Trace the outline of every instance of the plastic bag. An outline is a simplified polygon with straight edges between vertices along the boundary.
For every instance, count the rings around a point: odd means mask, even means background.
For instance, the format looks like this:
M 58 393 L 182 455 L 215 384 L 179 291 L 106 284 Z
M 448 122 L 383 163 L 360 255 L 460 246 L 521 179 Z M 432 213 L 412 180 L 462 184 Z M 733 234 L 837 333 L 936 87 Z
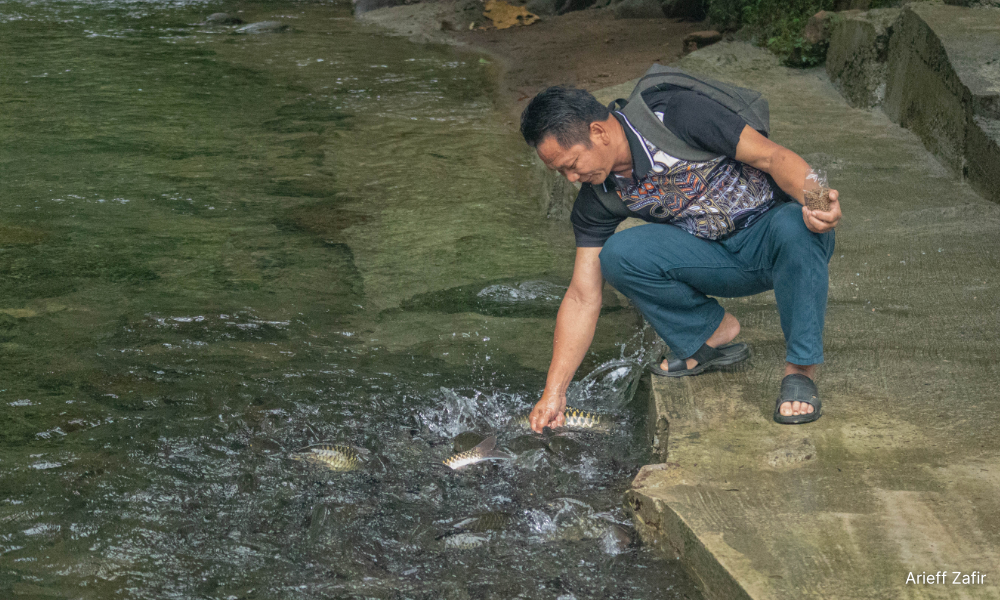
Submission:
M 829 203 L 830 189 L 828 186 L 826 174 L 823 170 L 817 169 L 811 169 L 807 176 L 803 190 L 806 204 L 811 210 L 825 211 L 829 211 Z

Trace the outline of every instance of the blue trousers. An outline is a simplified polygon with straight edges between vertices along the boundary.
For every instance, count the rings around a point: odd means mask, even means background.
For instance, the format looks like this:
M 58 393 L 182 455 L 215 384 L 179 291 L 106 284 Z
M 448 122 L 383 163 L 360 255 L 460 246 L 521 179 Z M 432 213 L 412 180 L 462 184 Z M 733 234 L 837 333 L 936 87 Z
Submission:
M 606 280 L 633 302 L 677 357 L 691 357 L 721 324 L 725 311 L 713 297 L 741 297 L 774 289 L 782 329 L 786 342 L 786 361 L 799 365 L 823 363 L 823 331 L 828 291 L 828 266 L 835 244 L 834 231 L 816 235 L 805 227 L 800 203 L 790 202 L 776 206 L 749 227 L 724 240 L 712 241 L 698 238 L 673 225 L 649 224 L 618 232 L 607 241 L 600 254 L 601 269 Z

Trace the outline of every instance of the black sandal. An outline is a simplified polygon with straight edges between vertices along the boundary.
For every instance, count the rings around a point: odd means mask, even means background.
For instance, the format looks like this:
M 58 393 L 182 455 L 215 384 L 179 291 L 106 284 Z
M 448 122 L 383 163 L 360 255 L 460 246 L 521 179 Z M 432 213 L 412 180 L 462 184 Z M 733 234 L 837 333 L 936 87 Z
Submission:
M 681 359 L 663 354 L 656 363 L 647 367 L 649 371 L 656 375 L 668 377 L 679 377 L 697 375 L 704 372 L 734 365 L 744 361 L 749 358 L 751 354 L 749 346 L 744 343 L 735 343 L 713 348 L 703 344 L 691 357 L 699 363 L 689 370 L 686 366 L 686 359 Z M 665 370 L 659 367 L 664 359 L 668 360 L 668 368 Z
M 773 420 L 780 424 L 802 424 L 816 421 L 821 415 L 822 403 L 818 395 L 817 385 L 808 377 L 800 374 L 791 374 L 784 377 L 781 384 L 780 393 L 775 406 Z M 783 403 L 796 401 L 813 406 L 814 412 L 805 414 L 784 416 L 780 414 L 780 408 Z

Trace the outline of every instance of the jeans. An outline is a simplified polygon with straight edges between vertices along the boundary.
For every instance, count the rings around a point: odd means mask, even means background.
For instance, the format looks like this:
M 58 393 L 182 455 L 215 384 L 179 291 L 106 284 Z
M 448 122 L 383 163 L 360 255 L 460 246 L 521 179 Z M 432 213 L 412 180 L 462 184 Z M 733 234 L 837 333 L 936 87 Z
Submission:
M 789 202 L 771 209 L 750 226 L 723 240 L 714 241 L 698 238 L 675 226 L 664 224 L 647 224 L 616 233 L 605 244 L 600 254 L 601 269 L 605 279 L 634 303 L 677 357 L 691 357 L 714 332 L 722 321 L 725 311 L 713 297 L 739 297 L 774 290 L 786 347 L 786 361 L 799 365 L 823 363 L 823 331 L 828 291 L 828 264 L 836 244 L 834 231 L 816 235 L 805 227 L 800 203 Z

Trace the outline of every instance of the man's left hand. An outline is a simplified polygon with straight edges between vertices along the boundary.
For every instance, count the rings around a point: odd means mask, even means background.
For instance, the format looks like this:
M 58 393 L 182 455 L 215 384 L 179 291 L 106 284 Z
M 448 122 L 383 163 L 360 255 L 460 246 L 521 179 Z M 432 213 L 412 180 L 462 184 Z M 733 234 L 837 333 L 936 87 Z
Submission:
M 802 208 L 804 221 L 807 228 L 814 233 L 824 233 L 834 229 L 839 222 L 842 216 L 839 200 L 839 193 L 835 190 L 830 190 L 829 199 L 829 210 L 825 211 L 813 210 L 804 205 Z

